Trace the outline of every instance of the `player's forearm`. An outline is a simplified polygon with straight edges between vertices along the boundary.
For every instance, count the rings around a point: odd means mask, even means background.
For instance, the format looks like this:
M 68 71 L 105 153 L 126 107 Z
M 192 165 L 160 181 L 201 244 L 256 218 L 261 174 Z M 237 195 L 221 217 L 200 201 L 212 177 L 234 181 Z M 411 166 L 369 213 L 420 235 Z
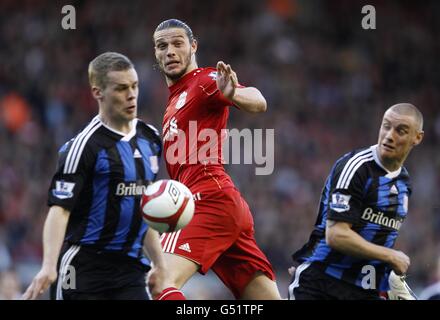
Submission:
M 379 260 L 388 263 L 391 258 L 391 249 L 371 243 L 360 236 L 360 235 L 349 228 L 340 228 L 331 230 L 328 228 L 326 232 L 326 240 L 328 245 L 332 248 L 344 254 L 362 259 L 373 260 Z
M 267 108 L 267 104 L 265 98 L 258 89 L 251 87 L 247 87 L 245 88 L 236 88 L 234 95 L 231 100 L 238 107 L 242 110 L 253 113 L 265 112 Z
M 56 267 L 60 252 L 64 239 L 70 212 L 63 208 L 58 206 L 52 206 L 49 210 L 48 215 L 46 219 L 43 231 L 43 266 L 45 267 L 52 268 Z
M 159 268 L 163 268 L 165 265 L 165 261 L 163 255 L 162 247 L 160 243 L 159 236 L 158 232 L 149 227 L 149 228 L 145 237 L 143 246 L 146 253 L 155 267 Z

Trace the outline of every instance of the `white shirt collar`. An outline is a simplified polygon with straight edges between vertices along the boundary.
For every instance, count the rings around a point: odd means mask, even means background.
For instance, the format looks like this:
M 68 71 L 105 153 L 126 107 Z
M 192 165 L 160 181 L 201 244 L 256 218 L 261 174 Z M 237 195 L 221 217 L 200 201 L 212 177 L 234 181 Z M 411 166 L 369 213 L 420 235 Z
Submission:
M 104 127 L 113 132 L 117 134 L 122 136 L 121 141 L 128 141 L 133 138 L 136 134 L 136 128 L 138 120 L 137 118 L 133 119 L 131 122 L 131 130 L 130 132 L 126 134 L 120 131 L 114 129 L 105 124 L 97 114 L 96 118 L 97 117 Z
M 378 155 L 378 146 L 377 144 L 370 147 L 370 148 L 373 152 L 373 157 L 376 163 L 383 169 L 388 173 L 386 174 L 388 175 L 384 176 L 391 179 L 396 177 L 401 173 L 402 167 L 400 167 L 396 170 L 394 171 L 390 171 L 382 164 Z

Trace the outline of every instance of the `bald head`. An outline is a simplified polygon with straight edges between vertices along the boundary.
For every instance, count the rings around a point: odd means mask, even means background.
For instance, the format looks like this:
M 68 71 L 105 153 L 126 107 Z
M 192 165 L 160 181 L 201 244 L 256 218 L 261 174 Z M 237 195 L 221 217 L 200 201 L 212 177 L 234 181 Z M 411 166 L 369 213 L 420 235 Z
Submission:
M 393 105 L 386 112 L 391 111 L 400 115 L 409 116 L 413 118 L 415 122 L 416 126 L 415 127 L 419 132 L 424 130 L 423 129 L 423 116 L 422 114 L 417 107 L 409 103 L 401 103 Z
M 414 105 L 407 103 L 400 103 L 392 106 L 386 111 L 383 117 L 381 127 L 379 132 L 378 147 L 378 154 L 382 164 L 386 168 L 390 171 L 394 171 L 401 167 L 413 147 L 421 143 L 424 135 L 423 128 L 423 117 L 420 111 Z

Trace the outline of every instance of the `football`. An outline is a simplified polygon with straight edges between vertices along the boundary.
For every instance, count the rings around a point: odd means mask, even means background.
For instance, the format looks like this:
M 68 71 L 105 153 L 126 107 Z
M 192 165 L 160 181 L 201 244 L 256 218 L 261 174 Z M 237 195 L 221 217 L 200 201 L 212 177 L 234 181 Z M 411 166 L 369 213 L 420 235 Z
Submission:
M 144 221 L 157 231 L 162 232 L 171 232 L 179 230 L 185 227 L 192 219 L 194 213 L 195 203 L 191 191 L 183 184 L 174 180 L 165 179 L 157 181 L 147 187 L 142 196 L 141 201 L 141 210 Z

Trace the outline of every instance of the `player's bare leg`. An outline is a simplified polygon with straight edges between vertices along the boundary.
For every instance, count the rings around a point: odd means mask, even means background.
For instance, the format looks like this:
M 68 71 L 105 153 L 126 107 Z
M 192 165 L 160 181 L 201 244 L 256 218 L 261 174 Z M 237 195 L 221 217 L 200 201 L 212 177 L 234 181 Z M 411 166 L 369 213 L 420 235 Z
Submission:
M 247 300 L 279 300 L 281 299 L 276 283 L 267 277 L 267 276 L 260 272 L 257 272 L 252 280 L 248 284 L 245 288 L 243 293 L 240 299 Z
M 169 279 L 171 282 L 172 286 L 181 289 L 184 284 L 196 273 L 199 268 L 199 265 L 192 261 L 184 257 L 169 253 L 164 253 L 164 257 L 168 266 L 169 274 Z

